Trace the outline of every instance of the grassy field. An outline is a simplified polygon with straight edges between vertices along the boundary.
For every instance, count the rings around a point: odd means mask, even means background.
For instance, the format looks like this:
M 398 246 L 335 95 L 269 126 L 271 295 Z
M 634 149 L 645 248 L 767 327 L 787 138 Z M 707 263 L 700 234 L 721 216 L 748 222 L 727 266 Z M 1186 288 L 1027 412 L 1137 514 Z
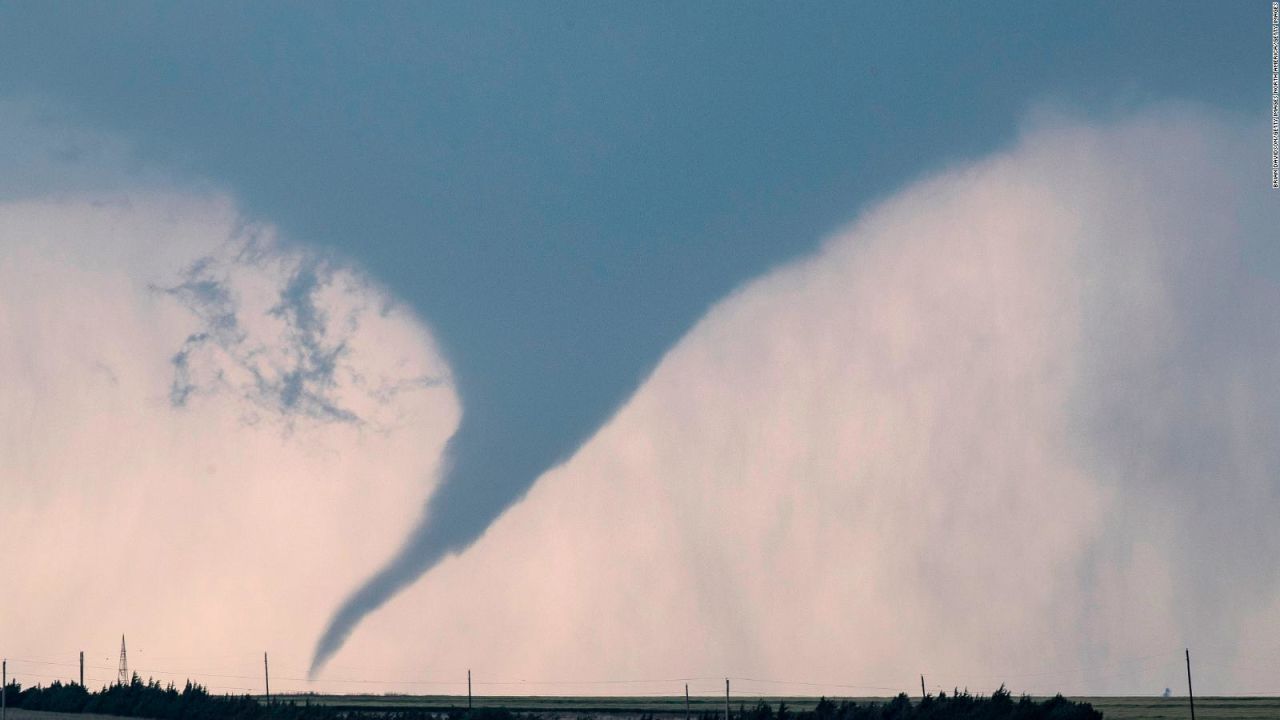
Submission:
M 475 707 L 500 708 L 521 712 L 537 712 L 567 716 L 583 714 L 602 716 L 622 716 L 648 713 L 683 717 L 684 697 L 591 697 L 511 696 L 507 697 L 477 697 L 473 701 Z M 1077 699 L 1091 703 L 1109 720 L 1145 720 L 1186 719 L 1190 717 L 1186 698 L 1128 697 L 1086 697 Z M 1205 697 L 1196 699 L 1196 720 L 1280 720 L 1280 698 L 1262 697 Z M 289 696 L 280 699 L 337 705 L 346 707 L 383 708 L 410 707 L 440 709 L 465 707 L 467 698 L 455 696 L 353 695 Z M 750 706 L 763 699 L 775 707 L 784 700 L 792 709 L 811 709 L 818 699 L 811 697 L 741 697 L 732 698 L 732 709 L 736 712 L 740 703 Z M 724 698 L 694 697 L 690 699 L 690 711 L 695 714 L 708 711 L 723 712 Z M 834 700 L 849 699 L 860 703 L 883 702 L 886 698 L 834 698 Z
M 1186 697 L 1165 699 L 1153 697 L 1100 697 L 1096 698 L 1078 698 L 1092 704 L 1109 720 L 1159 720 L 1176 718 L 1182 720 L 1190 717 Z M 1195 702 L 1196 720 L 1232 719 L 1237 720 L 1271 720 L 1280 719 L 1280 698 L 1268 697 L 1198 697 Z

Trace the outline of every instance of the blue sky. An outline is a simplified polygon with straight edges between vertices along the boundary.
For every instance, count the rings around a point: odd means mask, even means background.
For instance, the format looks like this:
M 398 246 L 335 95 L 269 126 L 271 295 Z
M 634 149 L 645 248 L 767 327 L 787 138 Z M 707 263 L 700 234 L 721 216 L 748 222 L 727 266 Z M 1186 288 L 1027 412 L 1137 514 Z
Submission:
M 823 236 L 912 179 L 1009 144 L 1030 111 L 1045 104 L 1093 118 L 1113 117 L 1156 101 L 1186 100 L 1234 113 L 1263 113 L 1268 79 L 1268 3 L 908 3 L 882 6 L 869 3 L 381 3 L 56 4 L 14 2 L 0 7 L 0 97 L 37 103 L 50 120 L 102 130 L 128 141 L 137 159 L 194 186 L 209 183 L 228 190 L 248 215 L 275 223 L 284 235 L 355 260 L 429 323 L 451 370 L 464 409 L 448 473 L 429 514 L 381 584 L 367 586 L 357 605 L 377 606 L 445 554 L 468 545 L 545 471 L 566 458 L 610 416 L 711 304 L 770 268 L 814 250 Z

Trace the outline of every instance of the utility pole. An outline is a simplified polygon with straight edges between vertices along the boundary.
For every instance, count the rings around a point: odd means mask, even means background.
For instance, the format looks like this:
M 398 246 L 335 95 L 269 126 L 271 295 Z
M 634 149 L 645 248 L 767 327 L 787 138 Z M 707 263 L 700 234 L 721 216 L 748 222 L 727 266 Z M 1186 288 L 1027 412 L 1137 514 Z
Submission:
M 0 720 L 5 720 L 7 713 L 7 659 L 0 660 Z
M 472 709 L 472 686 L 471 671 L 469 668 L 467 671 L 468 707 L 468 711 Z
M 927 694 L 925 686 L 925 682 L 923 674 L 920 677 L 921 679 L 922 701 L 927 698 Z
M 1192 687 L 1191 669 L 1189 655 L 1189 647 L 1185 651 L 1187 672 L 1189 700 L 1191 720 L 1195 720 L 1194 701 L 1194 697 Z
M 79 655 L 79 683 L 82 688 L 86 687 L 85 686 L 84 677 L 84 652 L 80 650 Z
M 269 677 L 268 654 L 264 650 L 264 679 L 266 700 L 269 705 L 271 701 L 269 682 Z
M 726 677 L 725 682 L 725 716 L 726 720 L 730 720 L 730 683 L 729 678 Z
M 685 685 L 685 720 L 689 720 L 689 693 L 688 682 Z

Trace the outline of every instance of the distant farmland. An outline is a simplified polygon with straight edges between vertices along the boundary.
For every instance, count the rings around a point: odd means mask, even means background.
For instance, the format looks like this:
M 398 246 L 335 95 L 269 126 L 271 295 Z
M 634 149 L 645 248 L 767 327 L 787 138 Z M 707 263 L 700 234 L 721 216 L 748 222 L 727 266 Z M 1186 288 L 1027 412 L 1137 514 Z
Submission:
M 685 700 L 683 696 L 650 697 L 546 696 L 475 697 L 472 704 L 477 708 L 499 708 L 514 712 L 545 713 L 550 716 L 638 716 L 648 714 L 683 718 Z M 356 695 L 280 695 L 272 699 L 367 709 L 424 709 L 443 710 L 466 707 L 466 696 Z M 1185 720 L 1190 717 L 1186 697 L 1074 697 L 1070 698 L 1090 703 L 1109 720 Z M 1196 720 L 1280 720 L 1280 697 L 1196 697 Z M 736 716 L 740 706 L 750 708 L 762 700 L 776 707 L 784 701 L 792 710 L 811 709 L 818 701 L 817 697 L 742 696 L 731 699 L 731 708 Z M 695 696 L 689 699 L 691 717 L 707 712 L 723 713 L 724 697 Z M 886 697 L 831 698 L 836 701 L 847 699 L 861 703 L 888 702 Z

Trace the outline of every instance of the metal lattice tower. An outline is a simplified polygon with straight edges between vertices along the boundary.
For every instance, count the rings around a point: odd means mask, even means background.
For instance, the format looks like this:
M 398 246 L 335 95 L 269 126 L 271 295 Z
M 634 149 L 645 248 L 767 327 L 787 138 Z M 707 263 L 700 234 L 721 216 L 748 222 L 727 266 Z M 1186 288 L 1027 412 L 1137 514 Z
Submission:
M 127 685 L 130 681 L 127 664 L 127 659 L 125 641 L 124 635 L 122 634 L 118 674 L 118 684 L 122 686 Z

